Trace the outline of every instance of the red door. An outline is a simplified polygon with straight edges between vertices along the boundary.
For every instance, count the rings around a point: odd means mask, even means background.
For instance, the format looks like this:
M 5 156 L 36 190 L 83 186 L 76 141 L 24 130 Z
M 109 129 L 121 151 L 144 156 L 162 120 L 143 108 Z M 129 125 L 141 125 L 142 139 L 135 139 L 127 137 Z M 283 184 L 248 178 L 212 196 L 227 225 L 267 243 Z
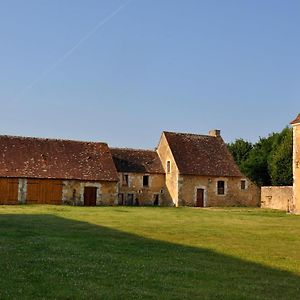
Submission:
M 97 187 L 85 187 L 84 190 L 84 206 L 96 206 L 97 191 Z
M 204 189 L 197 189 L 196 207 L 204 207 Z

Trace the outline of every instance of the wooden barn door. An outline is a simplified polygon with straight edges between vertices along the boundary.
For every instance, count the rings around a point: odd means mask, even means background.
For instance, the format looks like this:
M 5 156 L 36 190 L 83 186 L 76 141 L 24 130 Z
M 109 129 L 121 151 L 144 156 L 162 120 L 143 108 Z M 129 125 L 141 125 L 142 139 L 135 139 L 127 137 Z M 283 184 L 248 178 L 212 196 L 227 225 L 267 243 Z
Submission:
M 84 206 L 96 206 L 97 191 L 97 187 L 85 187 L 84 190 Z
M 51 204 L 60 205 L 62 202 L 62 181 L 60 180 L 56 180 L 34 179 L 28 179 L 27 186 L 27 198 L 26 203 L 31 204 Z
M 204 207 L 204 189 L 197 189 L 196 202 L 196 207 Z
M 0 203 L 1 205 L 5 205 L 18 204 L 18 179 L 12 178 L 4 178 L 0 179 Z

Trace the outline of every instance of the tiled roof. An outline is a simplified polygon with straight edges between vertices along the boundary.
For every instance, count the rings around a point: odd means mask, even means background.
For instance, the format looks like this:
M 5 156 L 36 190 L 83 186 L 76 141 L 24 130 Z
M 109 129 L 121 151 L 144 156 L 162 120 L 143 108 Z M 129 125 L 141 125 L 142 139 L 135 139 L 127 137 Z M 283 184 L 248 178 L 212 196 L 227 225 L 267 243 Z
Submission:
M 225 176 L 239 177 L 243 176 L 230 153 L 229 152 L 226 145 L 221 137 L 216 137 L 212 136 L 191 134 L 184 133 L 164 132 L 166 138 L 179 170 L 179 174 L 189 175 L 210 176 L 227 177 Z
M 300 123 L 300 114 L 297 114 L 299 115 L 295 118 L 297 119 L 295 119 L 290 123 L 291 125 L 295 124 Z
M 46 139 L 24 137 L 4 136 L 0 136 L 0 177 L 16 177 L 39 178 L 76 179 L 81 180 L 102 181 L 118 181 L 116 169 L 112 159 L 110 151 L 107 144 L 66 140 Z
M 134 149 L 122 148 L 111 148 L 111 152 L 118 172 L 139 173 L 151 173 L 164 174 L 164 170 L 158 155 L 155 151 L 149 150 Z

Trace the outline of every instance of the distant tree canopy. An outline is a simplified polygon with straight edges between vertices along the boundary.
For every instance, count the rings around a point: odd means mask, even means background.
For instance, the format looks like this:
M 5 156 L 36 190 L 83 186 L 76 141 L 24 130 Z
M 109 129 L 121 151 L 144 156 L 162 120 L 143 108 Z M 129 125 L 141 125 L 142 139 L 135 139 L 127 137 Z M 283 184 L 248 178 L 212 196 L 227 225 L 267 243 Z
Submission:
M 279 133 L 270 134 L 267 138 L 260 138 L 258 142 L 254 144 L 251 143 L 242 139 L 238 139 L 234 142 L 228 144 L 228 148 L 239 167 L 242 172 L 253 181 L 260 186 L 271 185 L 279 185 L 277 186 L 292 185 L 293 180 L 292 169 L 293 136 L 291 128 L 286 127 Z

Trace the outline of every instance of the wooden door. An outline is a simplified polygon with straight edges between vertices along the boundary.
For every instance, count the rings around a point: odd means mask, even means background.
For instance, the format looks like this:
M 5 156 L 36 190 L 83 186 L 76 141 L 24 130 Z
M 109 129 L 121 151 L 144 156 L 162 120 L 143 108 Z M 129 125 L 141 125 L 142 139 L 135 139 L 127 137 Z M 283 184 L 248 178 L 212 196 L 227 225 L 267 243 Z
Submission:
M 18 202 L 18 179 L 12 178 L 1 178 L 0 181 L 0 204 L 2 205 L 6 205 L 17 204 Z
M 27 196 L 26 203 L 31 204 L 51 204 L 58 205 L 62 203 L 62 181 L 60 180 L 33 179 L 32 179 L 28 179 L 27 184 Z
M 204 189 L 197 189 L 196 202 L 196 207 L 204 207 Z
M 84 205 L 87 206 L 96 206 L 97 192 L 97 187 L 85 187 L 84 190 Z

